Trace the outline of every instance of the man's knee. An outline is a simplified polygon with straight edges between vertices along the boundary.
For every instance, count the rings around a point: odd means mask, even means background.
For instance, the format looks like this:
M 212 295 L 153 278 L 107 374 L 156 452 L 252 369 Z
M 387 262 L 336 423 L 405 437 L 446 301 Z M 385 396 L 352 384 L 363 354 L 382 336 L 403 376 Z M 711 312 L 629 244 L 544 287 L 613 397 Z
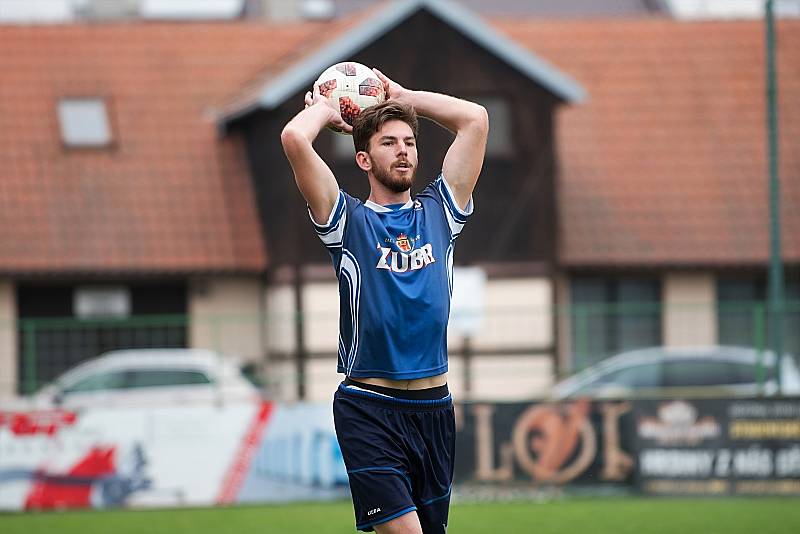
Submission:
M 418 517 L 416 511 L 411 511 L 403 515 L 374 527 L 377 534 L 422 534 L 422 528 Z

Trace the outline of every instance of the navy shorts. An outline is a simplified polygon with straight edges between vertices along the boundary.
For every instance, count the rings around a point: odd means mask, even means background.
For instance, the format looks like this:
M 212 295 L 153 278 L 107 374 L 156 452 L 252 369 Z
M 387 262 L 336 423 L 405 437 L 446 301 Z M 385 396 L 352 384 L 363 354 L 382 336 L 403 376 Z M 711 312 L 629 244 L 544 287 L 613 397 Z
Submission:
M 334 397 L 333 409 L 336 433 L 347 469 L 358 531 L 374 531 L 373 527 L 416 510 L 425 534 L 445 534 L 447 525 L 455 452 L 455 421 L 451 395 L 438 400 L 413 400 L 387 397 L 368 391 L 358 390 L 340 385 Z

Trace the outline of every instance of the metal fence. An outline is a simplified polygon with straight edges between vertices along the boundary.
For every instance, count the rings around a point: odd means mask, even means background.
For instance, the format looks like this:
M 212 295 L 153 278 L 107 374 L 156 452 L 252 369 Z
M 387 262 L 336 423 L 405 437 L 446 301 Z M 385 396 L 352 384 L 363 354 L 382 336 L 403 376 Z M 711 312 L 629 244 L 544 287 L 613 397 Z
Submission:
M 750 302 L 667 307 L 659 304 L 583 304 L 561 309 L 515 308 L 486 310 L 477 335 L 465 336 L 456 332 L 451 334 L 451 356 L 466 361 L 484 358 L 484 362 L 505 357 L 536 357 L 550 361 L 551 382 L 623 351 L 662 345 L 734 345 L 766 350 L 770 323 L 767 307 L 763 302 Z M 269 383 L 278 380 L 304 381 L 303 367 L 296 364 L 298 338 L 306 361 L 335 356 L 337 319 L 330 314 L 307 313 L 302 317 L 289 316 L 245 317 L 220 316 L 192 317 L 181 315 L 142 316 L 121 320 L 84 320 L 72 318 L 20 319 L 14 324 L 0 324 L 0 337 L 15 339 L 16 354 L 0 353 L 0 358 L 12 361 L 16 376 L 2 376 L 5 387 L 11 382 L 18 393 L 30 393 L 79 362 L 110 350 L 153 347 L 170 348 L 198 345 L 225 353 L 235 353 L 256 364 L 282 362 L 292 376 L 271 374 L 261 365 L 262 378 Z M 800 302 L 794 301 L 786 304 L 783 321 L 784 351 L 800 356 Z M 480 373 L 466 369 L 462 373 L 473 380 L 493 378 L 491 364 L 486 364 Z M 298 337 L 293 329 L 302 324 L 304 335 Z M 241 350 L 242 343 L 251 348 Z

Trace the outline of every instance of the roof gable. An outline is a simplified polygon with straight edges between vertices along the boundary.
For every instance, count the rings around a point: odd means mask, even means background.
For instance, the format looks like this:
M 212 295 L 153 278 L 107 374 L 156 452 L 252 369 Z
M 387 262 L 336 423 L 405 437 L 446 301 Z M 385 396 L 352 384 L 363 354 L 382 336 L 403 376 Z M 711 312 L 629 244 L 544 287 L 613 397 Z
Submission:
M 448 0 L 395 0 L 376 10 L 338 37 L 327 43 L 320 49 L 291 66 L 276 76 L 271 76 L 263 82 L 259 90 L 248 97 L 236 99 L 236 104 L 227 106 L 221 115 L 221 121 L 224 125 L 257 109 L 275 109 L 304 87 L 308 87 L 324 69 L 335 63 L 349 58 L 420 11 L 426 11 L 465 36 L 561 99 L 570 102 L 581 102 L 585 96 L 583 88 L 574 80 L 528 50 L 501 34 L 483 20 L 455 2 Z

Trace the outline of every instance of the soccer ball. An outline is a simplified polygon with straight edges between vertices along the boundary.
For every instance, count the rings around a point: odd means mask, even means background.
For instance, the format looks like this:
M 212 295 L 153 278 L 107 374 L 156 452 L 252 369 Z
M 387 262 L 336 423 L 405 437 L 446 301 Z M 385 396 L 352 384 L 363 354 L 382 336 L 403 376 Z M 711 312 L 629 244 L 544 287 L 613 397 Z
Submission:
M 338 108 L 344 121 L 351 126 L 362 110 L 385 101 L 385 91 L 382 83 L 371 69 L 362 64 L 354 62 L 342 62 L 327 68 L 319 77 L 315 83 L 322 95 L 328 98 L 334 107 Z M 332 130 L 342 133 L 339 129 L 331 128 Z

